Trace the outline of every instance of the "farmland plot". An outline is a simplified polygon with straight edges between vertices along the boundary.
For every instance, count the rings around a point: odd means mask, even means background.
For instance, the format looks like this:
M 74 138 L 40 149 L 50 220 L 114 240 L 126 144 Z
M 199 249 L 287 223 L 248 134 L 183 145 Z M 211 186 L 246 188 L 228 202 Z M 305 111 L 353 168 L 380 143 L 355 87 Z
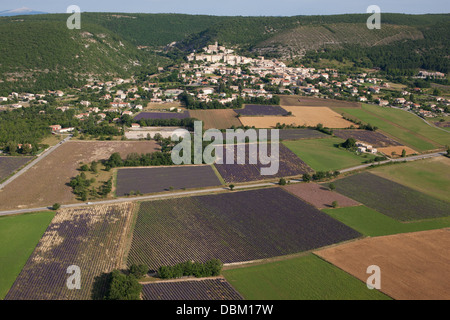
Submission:
M 364 130 L 357 130 L 350 129 L 346 130 L 333 130 L 333 134 L 342 139 L 346 140 L 350 138 L 353 138 L 358 141 L 364 142 L 371 145 L 376 148 L 395 146 L 401 146 L 400 143 L 386 136 L 379 132 Z
M 80 209 L 63 209 L 58 212 L 15 282 L 6 297 L 7 300 L 83 300 L 92 298 L 94 288 L 100 296 L 105 294 L 105 283 L 96 281 L 102 274 L 123 267 L 124 253 L 124 243 L 130 228 L 133 206 L 130 202 L 116 205 L 106 205 Z M 68 277 L 67 268 L 73 265 L 79 266 L 81 273 L 81 290 L 69 290 L 66 283 Z
M 270 188 L 250 191 L 148 202 L 142 203 L 139 210 L 128 259 L 128 265 L 144 263 L 156 271 L 160 266 L 171 265 L 191 260 L 202 262 L 215 258 L 225 263 L 243 262 L 296 253 L 359 237 L 359 233 L 335 220 L 308 204 L 284 191 L 280 188 Z
M 143 284 L 143 300 L 186 300 L 190 301 L 195 300 L 243 300 L 242 296 L 237 292 L 233 288 L 225 279 L 221 278 L 213 279 L 182 281 L 168 281 L 156 283 Z
M 245 159 L 241 158 L 237 149 L 244 145 L 239 145 L 224 147 L 223 155 L 224 159 L 223 164 L 215 164 L 215 166 L 222 177 L 227 183 L 235 182 L 240 183 L 268 179 L 272 179 L 280 177 L 292 177 L 312 172 L 312 169 L 285 146 L 283 144 L 279 144 L 279 169 L 277 173 L 273 175 L 261 175 L 261 167 L 269 167 L 269 165 L 263 165 L 258 157 L 258 164 L 250 164 L 249 160 L 251 153 L 249 149 L 249 143 L 245 147 Z M 226 148 L 235 148 L 234 157 L 235 155 L 234 164 L 227 164 L 227 155 Z M 246 164 L 238 164 L 238 159 L 240 159 Z M 272 147 L 268 146 L 269 153 Z
M 365 282 L 369 276 L 366 272 L 368 266 L 373 265 L 379 266 L 381 270 L 381 291 L 395 299 L 428 300 L 450 300 L 450 257 L 447 252 L 450 245 L 450 229 L 437 230 L 395 235 L 382 237 L 369 238 L 319 251 L 314 253 L 352 275 Z
M 282 106 L 285 110 L 292 113 L 292 116 L 264 116 L 242 117 L 239 118 L 243 125 L 258 128 L 275 128 L 278 123 L 282 124 L 300 126 L 307 126 L 314 127 L 321 123 L 324 127 L 334 128 L 347 128 L 354 124 L 346 120 L 339 114 L 326 107 L 304 107 Z
M 189 118 L 189 112 L 186 111 L 181 113 L 171 112 L 143 112 L 138 114 L 134 119 L 134 121 L 138 121 L 144 119 L 182 119 Z
M 410 188 L 370 173 L 362 173 L 338 180 L 334 183 L 337 191 L 366 205 L 388 216 L 401 221 L 406 221 L 444 217 L 450 215 L 450 206 L 447 202 L 434 198 L 417 191 Z
M 175 190 L 193 188 L 199 188 L 217 186 L 222 185 L 210 165 L 205 166 L 162 167 L 144 168 L 119 169 L 117 175 L 117 184 L 116 195 L 119 196 L 129 195 L 131 191 L 138 192 L 145 194 Z
M 34 166 L 0 191 L 0 210 L 18 209 L 50 206 L 57 202 L 63 204 L 72 203 L 77 202 L 70 186 L 67 185 L 71 179 L 79 174 L 78 168 L 81 162 L 86 163 L 107 159 L 115 152 L 119 152 L 123 158 L 132 153 L 152 153 L 160 148 L 154 141 L 70 141 L 65 143 Z
M 279 106 L 265 105 L 245 105 L 243 109 L 237 109 L 233 110 L 238 114 L 240 114 L 243 116 L 286 116 L 289 112 L 283 109 L 283 108 Z
M 300 183 L 298 184 L 290 185 L 284 187 L 287 191 L 320 209 L 327 208 L 331 208 L 334 201 L 337 201 L 339 207 L 357 206 L 361 204 L 336 192 L 330 191 L 326 186 L 322 186 L 318 184 L 314 183 Z
M 350 108 L 354 107 L 355 108 L 360 108 L 361 104 L 356 102 L 352 102 L 340 100 L 330 99 L 322 99 L 314 97 L 309 97 L 293 95 L 281 95 L 280 97 L 281 103 L 280 101 L 281 106 L 297 106 L 320 107 L 327 107 L 331 108 L 335 107 Z
M 33 158 L 31 157 L 0 157 L 0 182 L 7 178 L 14 172 L 23 166 Z
M 203 127 L 205 130 L 212 129 L 228 129 L 232 127 L 232 126 L 239 127 L 242 125 L 237 116 L 236 112 L 231 109 L 213 109 L 211 110 L 190 110 L 189 113 L 191 118 L 197 119 L 203 122 Z

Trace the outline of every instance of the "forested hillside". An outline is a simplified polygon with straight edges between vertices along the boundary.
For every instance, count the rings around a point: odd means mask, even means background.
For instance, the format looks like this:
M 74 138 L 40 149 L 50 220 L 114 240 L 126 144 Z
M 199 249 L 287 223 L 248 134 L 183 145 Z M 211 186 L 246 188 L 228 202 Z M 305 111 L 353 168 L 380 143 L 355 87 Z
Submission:
M 163 14 L 82 13 L 82 30 L 68 30 L 66 24 L 67 14 L 8 17 L 0 17 L 0 67 L 1 95 L 16 91 L 40 91 L 46 89 L 56 89 L 79 85 L 90 76 L 109 78 L 116 76 L 126 77 L 136 72 L 153 73 L 158 66 L 166 66 L 184 57 L 187 53 L 217 41 L 223 45 L 235 47 L 239 53 L 256 56 L 262 54 L 270 57 L 279 57 L 287 60 L 294 59 L 305 64 L 318 61 L 322 58 L 349 62 L 358 67 L 378 68 L 394 75 L 411 74 L 420 68 L 449 72 L 450 18 L 448 14 L 426 15 L 382 14 L 382 30 L 368 30 L 365 26 L 368 14 L 323 16 L 267 17 L 223 17 L 195 15 Z
M 91 76 L 96 77 L 130 76 L 134 71 L 143 69 L 154 72 L 158 66 L 168 65 L 169 60 L 160 56 L 139 50 L 127 40 L 101 26 L 83 21 L 82 30 L 69 30 L 66 26 L 66 21 L 63 15 L 46 15 L 37 17 L 5 18 L 0 19 L 0 80 L 3 81 L 0 94 L 4 95 L 13 91 L 26 91 L 35 92 L 47 89 L 59 89 L 78 85 Z M 52 17 L 48 20 L 42 17 Z

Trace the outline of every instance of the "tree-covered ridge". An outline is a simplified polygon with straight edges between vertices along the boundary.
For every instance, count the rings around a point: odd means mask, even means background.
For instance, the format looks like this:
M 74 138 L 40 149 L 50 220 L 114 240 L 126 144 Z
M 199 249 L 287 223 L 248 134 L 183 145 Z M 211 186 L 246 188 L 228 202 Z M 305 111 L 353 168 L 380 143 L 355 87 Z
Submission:
M 5 95 L 13 91 L 37 91 L 47 89 L 57 89 L 80 84 L 88 75 L 115 76 L 130 76 L 133 72 L 144 68 L 148 71 L 156 71 L 157 67 L 167 65 L 168 59 L 140 50 L 126 40 L 101 26 L 82 21 L 82 30 L 69 30 L 64 19 L 55 20 L 54 18 L 47 21 L 40 18 L 42 20 L 30 19 L 0 19 L 0 37 L 1 41 L 0 52 L 0 80 L 4 81 L 1 94 Z

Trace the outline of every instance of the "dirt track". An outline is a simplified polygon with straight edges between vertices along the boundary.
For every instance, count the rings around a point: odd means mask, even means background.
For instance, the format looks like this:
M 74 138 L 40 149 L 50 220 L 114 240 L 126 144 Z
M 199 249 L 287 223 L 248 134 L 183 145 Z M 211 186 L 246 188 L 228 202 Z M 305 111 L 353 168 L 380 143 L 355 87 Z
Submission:
M 448 253 L 450 246 L 450 229 L 445 229 L 365 239 L 326 249 L 314 253 L 366 283 L 370 274 L 366 274 L 367 267 L 373 265 L 379 266 L 381 270 L 381 291 L 395 299 L 406 300 L 450 300 L 450 257 Z

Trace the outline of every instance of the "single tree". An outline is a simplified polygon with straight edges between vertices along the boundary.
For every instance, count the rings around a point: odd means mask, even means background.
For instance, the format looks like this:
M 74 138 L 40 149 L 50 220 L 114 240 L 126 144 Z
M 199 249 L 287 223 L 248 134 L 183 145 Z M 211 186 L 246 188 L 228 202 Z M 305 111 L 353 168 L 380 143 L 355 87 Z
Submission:
M 235 187 L 232 183 L 231 185 L 229 185 L 230 190 L 233 191 Z
M 333 191 L 337 188 L 336 187 L 332 182 L 329 186 L 329 188 L 332 192 Z
M 57 211 L 59 208 L 60 210 L 61 205 L 58 203 L 56 203 L 52 206 L 52 210 Z
M 282 178 L 279 180 L 279 185 L 283 186 L 287 184 L 286 179 Z
M 332 207 L 335 208 L 339 207 L 338 206 L 338 202 L 337 201 L 333 201 L 332 203 Z

